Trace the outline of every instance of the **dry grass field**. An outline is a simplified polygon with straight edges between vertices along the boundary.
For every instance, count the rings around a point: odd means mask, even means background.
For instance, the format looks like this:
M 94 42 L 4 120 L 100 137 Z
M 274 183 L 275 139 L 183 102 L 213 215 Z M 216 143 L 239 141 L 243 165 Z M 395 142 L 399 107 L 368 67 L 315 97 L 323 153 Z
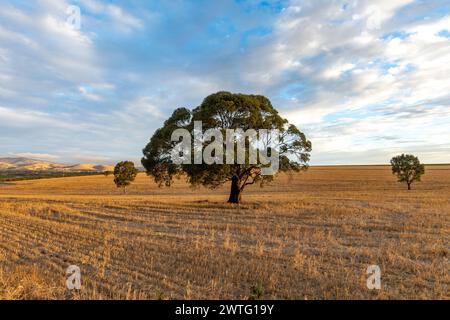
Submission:
M 114 187 L 111 177 L 97 176 L 62 178 L 18 182 L 0 185 L 0 299 L 244 299 L 258 297 L 269 299 L 449 299 L 450 189 L 450 166 L 428 166 L 422 183 L 413 184 L 413 190 L 408 192 L 405 185 L 397 183 L 389 167 L 377 166 L 347 167 L 313 167 L 304 173 L 281 176 L 264 189 L 254 186 L 245 190 L 242 205 L 226 205 L 229 185 L 214 191 L 203 189 L 192 189 L 180 180 L 171 188 L 158 188 L 146 175 L 141 173 L 125 195 Z M 65 269 L 73 263 L 81 268 L 82 289 L 77 292 L 67 291 Z M 366 268 L 374 264 L 381 267 L 381 290 L 368 290 L 366 286 Z

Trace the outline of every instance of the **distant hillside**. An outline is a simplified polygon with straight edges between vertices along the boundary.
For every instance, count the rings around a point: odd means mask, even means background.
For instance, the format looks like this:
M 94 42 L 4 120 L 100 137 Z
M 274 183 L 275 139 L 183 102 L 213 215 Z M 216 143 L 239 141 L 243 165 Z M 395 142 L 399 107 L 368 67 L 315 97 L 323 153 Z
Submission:
M 21 157 L 19 158 L 6 157 L 4 158 L 0 158 L 0 171 L 44 171 L 67 172 L 96 172 L 113 171 L 115 166 L 109 165 L 83 164 L 68 165 L 66 164 L 61 164 L 40 160 L 30 159 Z

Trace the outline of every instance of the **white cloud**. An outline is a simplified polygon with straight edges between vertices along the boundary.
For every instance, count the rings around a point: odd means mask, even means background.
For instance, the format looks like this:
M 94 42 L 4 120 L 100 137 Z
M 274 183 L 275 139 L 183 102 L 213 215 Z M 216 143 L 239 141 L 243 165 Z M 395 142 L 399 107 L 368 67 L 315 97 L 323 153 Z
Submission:
M 138 29 L 143 27 L 143 24 L 141 20 L 123 11 L 123 9 L 115 5 L 108 5 L 106 8 L 108 13 L 113 17 L 113 19 L 121 24 L 127 28 L 134 29 Z
M 343 73 L 351 70 L 355 68 L 355 64 L 349 63 L 344 63 L 346 64 L 335 65 L 333 66 L 329 69 L 325 70 L 322 74 L 325 79 L 336 79 L 340 77 Z
M 41 126 L 66 129 L 80 129 L 80 127 L 75 124 L 72 124 L 68 122 L 65 122 L 47 113 L 35 111 L 24 109 L 11 108 L 0 106 L 0 123 L 2 123 L 3 128 L 12 128 L 17 127 L 28 128 L 32 127 Z
M 100 155 L 90 154 L 81 154 L 73 156 L 73 159 L 79 162 L 88 163 L 109 163 L 111 160 L 111 158 Z
M 87 87 L 81 86 L 78 89 L 81 94 L 87 99 L 93 101 L 102 101 L 102 97 L 100 95 L 90 92 L 90 91 Z
M 19 157 L 29 158 L 32 159 L 48 161 L 54 161 L 60 158 L 60 156 L 51 154 L 43 153 L 33 153 L 28 152 L 24 153 L 14 153 L 10 154 L 10 156 Z
M 95 0 L 81 0 L 81 3 L 89 10 L 94 13 L 107 15 L 111 18 L 112 26 L 124 32 L 129 32 L 135 30 L 141 29 L 144 27 L 144 23 L 142 20 L 127 12 L 124 9 L 117 5 L 111 4 L 105 4 Z

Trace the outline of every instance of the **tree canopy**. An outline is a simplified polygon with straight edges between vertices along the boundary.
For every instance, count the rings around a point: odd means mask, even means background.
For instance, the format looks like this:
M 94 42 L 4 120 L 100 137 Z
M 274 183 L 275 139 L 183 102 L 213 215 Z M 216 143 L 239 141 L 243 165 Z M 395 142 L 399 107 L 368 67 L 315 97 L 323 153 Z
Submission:
M 411 184 L 415 181 L 420 181 L 422 176 L 425 172 L 425 165 L 421 164 L 419 160 L 416 156 L 408 154 L 402 154 L 391 159 L 392 173 L 396 175 L 399 182 L 404 182 L 408 185 L 408 190 L 411 190 Z
M 117 164 L 116 165 L 114 169 L 114 182 L 118 188 L 123 188 L 123 189 L 125 193 L 125 188 L 129 185 L 134 181 L 137 175 L 138 171 L 135 167 L 133 162 L 129 161 L 122 161 Z
M 171 155 L 178 142 L 171 140 L 172 132 L 179 128 L 184 128 L 193 134 L 195 121 L 201 121 L 203 130 L 217 129 L 224 133 L 228 129 L 240 129 L 244 131 L 250 129 L 259 130 L 263 129 L 279 131 L 279 140 L 276 146 L 271 146 L 271 152 L 276 151 L 279 156 L 279 171 L 298 171 L 306 168 L 310 157 L 311 143 L 297 127 L 281 117 L 277 111 L 266 97 L 259 95 L 236 94 L 228 92 L 217 92 L 206 97 L 201 105 L 191 110 L 184 108 L 176 109 L 163 126 L 156 131 L 143 151 L 142 163 L 148 174 L 160 185 L 170 186 L 175 176 L 181 173 L 185 174 L 190 184 L 215 188 L 229 181 L 232 182 L 229 202 L 238 203 L 241 197 L 241 193 L 246 186 L 257 183 L 262 183 L 273 180 L 273 175 L 262 175 L 262 169 L 268 165 L 260 163 L 250 163 L 249 156 L 252 147 L 249 143 L 245 143 L 245 163 L 224 164 L 227 162 L 209 164 L 205 163 L 194 164 L 194 148 L 189 156 L 192 160 L 190 164 L 178 164 L 173 161 Z M 202 141 L 203 146 L 208 145 L 207 141 Z

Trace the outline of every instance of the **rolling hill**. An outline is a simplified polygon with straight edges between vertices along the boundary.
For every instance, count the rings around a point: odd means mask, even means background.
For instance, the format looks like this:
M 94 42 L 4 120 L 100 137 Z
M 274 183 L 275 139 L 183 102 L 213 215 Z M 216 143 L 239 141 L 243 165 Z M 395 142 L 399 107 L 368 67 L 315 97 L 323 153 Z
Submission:
M 38 160 L 20 157 L 5 157 L 0 159 L 0 171 L 44 171 L 67 172 L 97 172 L 112 171 L 115 167 L 112 165 L 83 164 L 75 164 L 71 165 L 65 164 L 60 164 L 42 160 Z

